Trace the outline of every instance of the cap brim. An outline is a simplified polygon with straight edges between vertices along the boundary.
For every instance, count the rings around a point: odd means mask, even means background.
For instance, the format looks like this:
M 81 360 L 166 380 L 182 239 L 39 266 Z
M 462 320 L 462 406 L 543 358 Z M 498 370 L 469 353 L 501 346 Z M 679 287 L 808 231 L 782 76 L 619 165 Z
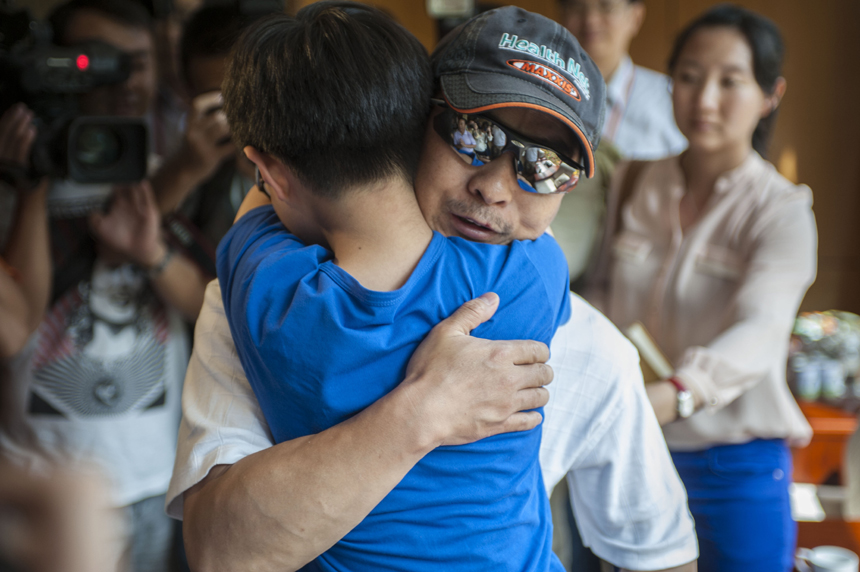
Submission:
M 498 108 L 515 107 L 533 109 L 546 113 L 556 118 L 572 130 L 579 141 L 584 151 L 583 161 L 587 178 L 593 177 L 595 170 L 593 150 L 583 131 L 581 120 L 566 113 L 556 97 L 529 82 L 506 75 L 492 73 L 470 72 L 472 73 L 446 74 L 440 78 L 441 86 L 445 97 L 450 106 L 459 112 L 466 113 L 478 113 Z

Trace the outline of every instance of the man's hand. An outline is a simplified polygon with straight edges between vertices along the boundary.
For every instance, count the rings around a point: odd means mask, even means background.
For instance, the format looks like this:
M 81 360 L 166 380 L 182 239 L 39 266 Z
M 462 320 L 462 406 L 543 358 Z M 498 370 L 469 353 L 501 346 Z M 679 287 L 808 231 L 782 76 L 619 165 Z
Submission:
M 90 215 L 90 226 L 102 250 L 102 255 L 107 255 L 112 262 L 129 261 L 150 270 L 157 269 L 154 276 L 150 276 L 151 283 L 162 300 L 179 311 L 185 319 L 192 322 L 196 319 L 203 301 L 203 292 L 209 277 L 204 276 L 200 268 L 181 253 L 171 258 L 160 227 L 160 216 L 149 182 L 144 182 L 115 188 L 108 213 L 94 213 Z
M 200 181 L 206 180 L 212 175 L 223 160 L 235 154 L 237 150 L 230 140 L 230 132 L 225 113 L 219 108 L 222 104 L 221 94 L 214 92 L 201 95 L 194 99 L 188 118 L 183 147 L 181 152 L 188 169 L 194 172 Z
M 107 213 L 95 212 L 90 215 L 90 226 L 95 237 L 111 251 L 130 261 L 147 268 L 157 264 L 165 254 L 166 248 L 160 232 L 160 216 L 149 183 L 145 181 L 135 184 L 115 187 Z
M 35 572 L 108 572 L 116 569 L 115 555 L 108 550 L 115 532 L 112 526 L 112 511 L 106 494 L 107 486 L 100 474 L 85 473 L 66 467 L 55 467 L 49 476 L 31 474 L 0 460 L 0 537 L 0 562 L 13 565 L 14 569 Z
M 498 307 L 499 299 L 495 293 L 489 293 L 466 303 L 451 316 L 436 326 L 413 354 L 408 366 L 404 388 L 417 390 L 420 401 L 414 405 L 433 409 L 426 417 L 433 422 L 433 434 L 438 446 L 469 443 L 495 434 L 532 429 L 541 423 L 542 417 L 537 411 L 528 411 L 545 405 L 550 397 L 544 386 L 552 382 L 553 372 L 547 364 L 550 352 L 545 344 L 534 341 L 492 341 L 470 337 L 470 331 L 492 317 Z M 407 387 L 415 382 L 417 387 Z M 416 379 L 422 380 L 418 386 Z
M 34 188 L 38 185 L 39 181 L 29 180 L 30 156 L 33 144 L 37 135 L 37 130 L 33 123 L 34 114 L 24 103 L 17 103 L 5 111 L 0 119 L 0 172 L 1 178 L 17 190 L 22 191 Z
M 191 191 L 211 177 L 223 161 L 236 153 L 236 149 L 230 140 L 230 132 L 225 115 L 220 108 L 222 102 L 220 93 L 213 92 L 199 96 L 194 100 L 187 119 L 187 124 L 183 143 L 178 152 L 171 156 L 152 178 L 152 186 L 155 192 L 158 209 L 163 214 L 172 212 L 179 207 Z
M 36 129 L 32 122 L 34 116 L 32 111 L 23 104 L 19 103 L 9 108 L 0 118 L 0 162 L 13 163 L 23 166 L 27 165 L 31 148 L 36 136 Z

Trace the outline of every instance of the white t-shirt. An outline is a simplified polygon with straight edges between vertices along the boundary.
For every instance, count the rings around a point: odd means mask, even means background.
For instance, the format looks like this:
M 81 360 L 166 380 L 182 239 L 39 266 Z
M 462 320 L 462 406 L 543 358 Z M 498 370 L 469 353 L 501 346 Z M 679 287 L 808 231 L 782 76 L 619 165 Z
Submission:
M 165 492 L 171 477 L 179 419 L 181 387 L 189 353 L 187 334 L 181 319 L 156 299 L 143 272 L 129 264 L 111 269 L 97 260 L 91 278 L 66 291 L 51 307 L 27 347 L 10 364 L 11 381 L 2 391 L 8 409 L 0 424 L 0 453 L 20 464 L 38 471 L 44 459 L 99 468 L 109 479 L 113 506 L 124 506 Z
M 606 318 L 577 296 L 571 294 L 572 312 L 570 321 L 558 330 L 550 348 L 555 380 L 549 387 L 551 400 L 546 407 L 540 458 L 548 494 L 567 472 L 572 504 L 584 541 L 600 557 L 616 565 L 633 569 L 661 569 L 680 565 L 698 558 L 697 542 L 684 488 L 675 470 L 642 383 L 636 350 Z M 218 282 L 209 283 L 197 325 L 194 349 L 185 382 L 182 419 L 173 478 L 167 496 L 167 514 L 182 519 L 183 493 L 204 478 L 214 465 L 234 463 L 275 443 L 238 359 L 225 316 Z
M 668 76 L 652 70 L 634 65 L 630 57 L 625 57 L 607 84 L 607 103 L 602 138 L 614 144 L 625 158 L 647 160 L 663 158 L 681 153 L 687 146 L 687 142 L 675 123 Z

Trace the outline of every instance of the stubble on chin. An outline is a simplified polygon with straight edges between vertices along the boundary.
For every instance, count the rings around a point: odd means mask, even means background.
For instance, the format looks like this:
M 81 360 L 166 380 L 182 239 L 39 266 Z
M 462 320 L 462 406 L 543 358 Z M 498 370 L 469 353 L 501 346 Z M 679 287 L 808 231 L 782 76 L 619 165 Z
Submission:
M 495 232 L 493 239 L 487 242 L 495 244 L 509 244 L 514 238 L 514 228 L 512 224 L 502 218 L 490 207 L 474 202 L 454 199 L 450 199 L 445 202 L 441 213 L 436 216 L 446 219 L 440 222 L 443 227 L 452 230 L 450 235 L 459 236 L 459 234 L 453 226 L 450 217 L 454 215 L 475 220 L 487 225 Z

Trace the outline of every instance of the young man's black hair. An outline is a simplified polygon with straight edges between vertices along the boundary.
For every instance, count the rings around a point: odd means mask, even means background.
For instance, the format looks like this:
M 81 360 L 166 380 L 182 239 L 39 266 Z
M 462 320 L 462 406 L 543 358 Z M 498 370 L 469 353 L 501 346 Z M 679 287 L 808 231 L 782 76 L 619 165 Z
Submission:
M 83 10 L 90 10 L 98 12 L 128 27 L 141 29 L 152 30 L 152 17 L 142 5 L 130 0 L 72 0 L 57 7 L 48 18 L 54 33 L 54 41 L 60 44 L 66 43 L 65 38 L 69 23 L 76 12 Z
M 293 18 L 282 15 L 271 16 L 249 27 L 233 49 L 223 86 L 224 107 L 234 137 L 240 148 L 249 145 L 282 161 L 307 185 L 318 194 L 335 197 L 344 189 L 399 174 L 412 181 L 419 160 L 432 87 L 432 76 L 426 51 L 414 36 L 376 8 L 350 2 L 321 2 L 308 5 Z

